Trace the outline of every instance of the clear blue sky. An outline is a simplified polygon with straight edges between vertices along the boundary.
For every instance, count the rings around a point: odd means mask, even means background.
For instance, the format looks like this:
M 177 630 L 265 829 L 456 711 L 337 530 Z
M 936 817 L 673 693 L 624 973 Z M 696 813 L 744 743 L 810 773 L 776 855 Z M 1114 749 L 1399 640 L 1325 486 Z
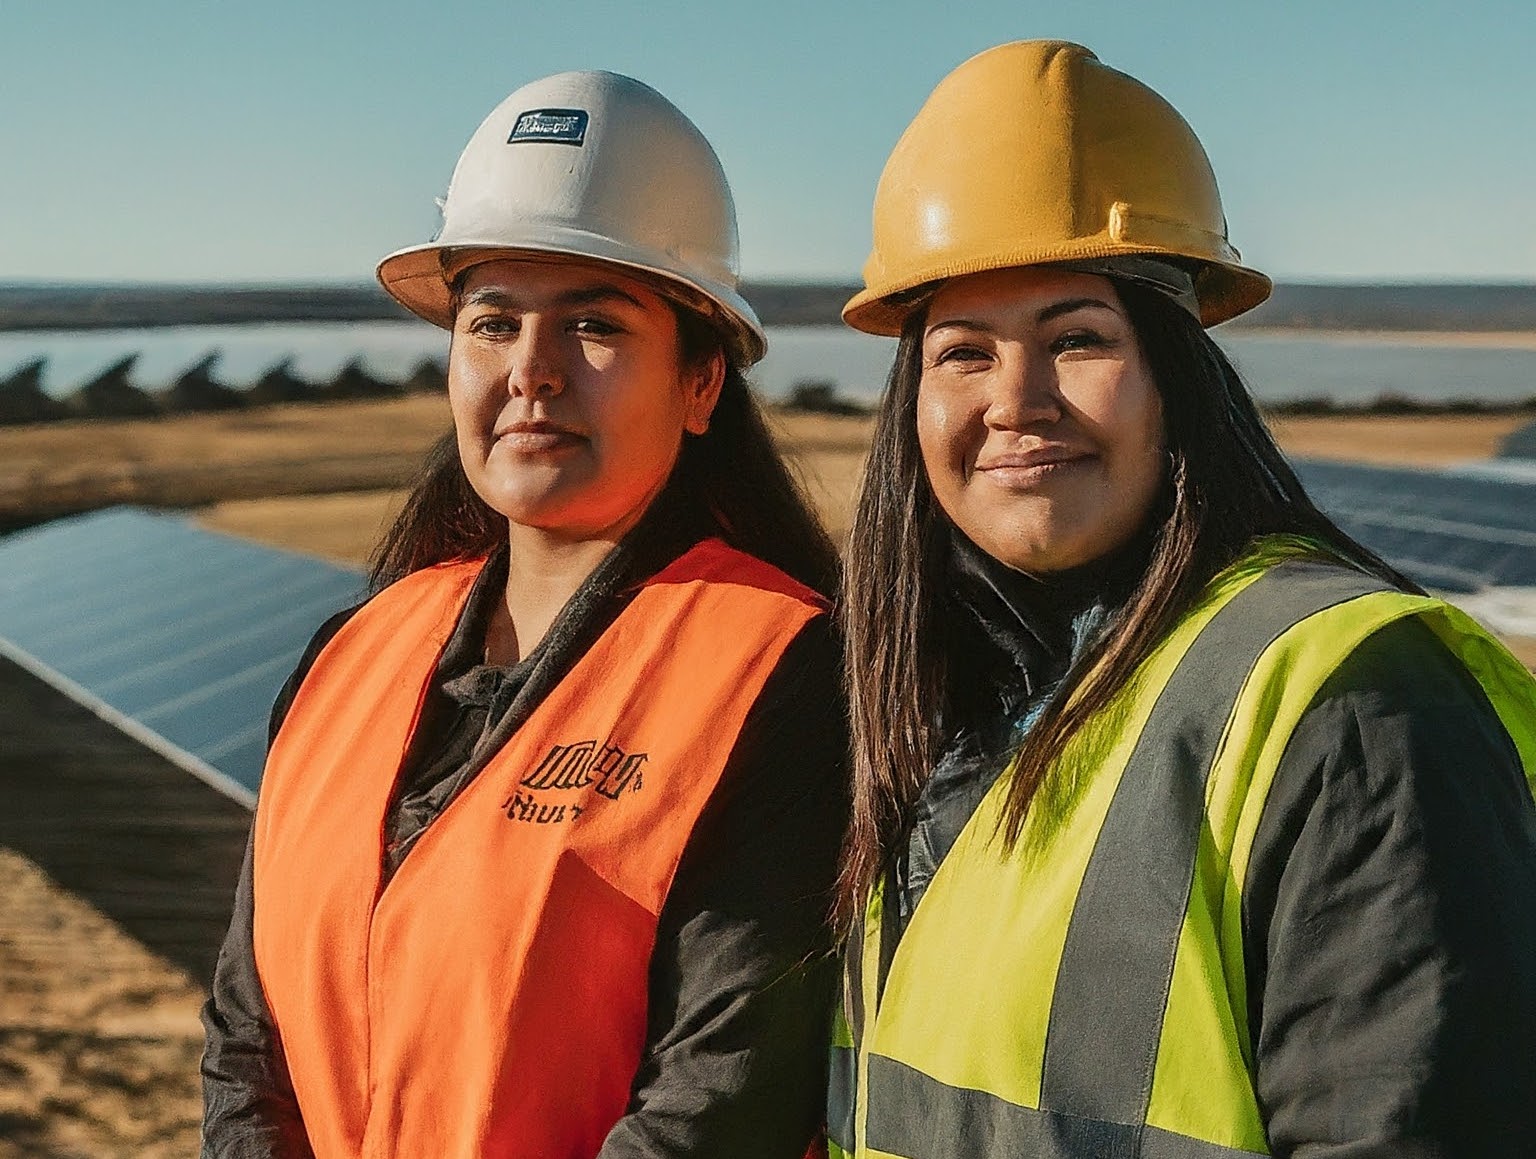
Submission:
M 870 199 L 886 154 L 933 84 L 970 54 L 1005 40 L 1051 36 L 1086 42 L 1105 61 L 1150 83 L 1180 108 L 1207 146 L 1223 189 L 1233 240 L 1249 261 L 1283 279 L 1536 280 L 1536 4 L 1529 0 L 1129 2 L 725 0 L 691 2 L 291 0 L 193 3 L 187 0 L 0 0 L 0 280 L 362 280 L 388 249 L 428 239 L 457 153 L 483 115 L 520 83 L 563 68 L 612 68 L 653 84 L 691 116 L 718 148 L 737 197 L 747 277 L 853 277 L 867 253 Z

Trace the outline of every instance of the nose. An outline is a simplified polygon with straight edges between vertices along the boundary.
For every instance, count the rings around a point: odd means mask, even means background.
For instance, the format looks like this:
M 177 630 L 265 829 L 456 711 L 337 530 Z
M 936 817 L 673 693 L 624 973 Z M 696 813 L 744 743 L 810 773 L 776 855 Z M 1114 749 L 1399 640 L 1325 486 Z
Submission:
M 507 377 L 508 392 L 511 396 L 534 398 L 542 394 L 552 397 L 561 393 L 565 385 L 565 374 L 558 327 L 536 317 L 524 315 L 516 340 L 511 344 L 511 356 Z
M 984 421 L 989 428 L 1000 430 L 1024 430 L 1031 426 L 1056 422 L 1061 418 L 1063 410 L 1055 361 L 1047 355 L 1043 357 L 1032 354 L 1027 348 L 1005 347 L 999 351 L 997 366 L 989 378 Z

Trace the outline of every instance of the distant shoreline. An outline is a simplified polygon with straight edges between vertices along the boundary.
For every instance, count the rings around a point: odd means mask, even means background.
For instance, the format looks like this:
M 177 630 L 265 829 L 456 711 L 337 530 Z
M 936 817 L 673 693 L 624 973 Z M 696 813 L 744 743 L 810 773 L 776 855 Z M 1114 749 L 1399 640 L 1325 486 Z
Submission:
M 1215 331 L 1215 337 L 1231 336 L 1262 338 L 1294 338 L 1304 335 L 1308 340 L 1345 342 L 1372 345 L 1406 345 L 1431 347 L 1524 350 L 1536 350 L 1536 330 L 1502 330 L 1498 331 L 1403 329 L 1353 329 L 1329 327 L 1276 326 L 1235 326 Z
M 82 332 L 96 330 L 244 324 L 399 320 L 411 317 L 376 285 L 50 285 L 0 282 L 0 332 L 31 331 Z M 1228 324 L 1227 333 L 1332 333 L 1360 335 L 1457 335 L 1456 345 L 1472 344 L 1458 336 L 1478 335 L 1478 342 L 1524 349 L 1536 340 L 1536 283 L 1524 284 L 1276 285 L 1273 296 L 1251 314 Z M 739 287 L 766 326 L 840 326 L 840 309 L 858 285 L 838 282 L 772 282 L 748 280 Z

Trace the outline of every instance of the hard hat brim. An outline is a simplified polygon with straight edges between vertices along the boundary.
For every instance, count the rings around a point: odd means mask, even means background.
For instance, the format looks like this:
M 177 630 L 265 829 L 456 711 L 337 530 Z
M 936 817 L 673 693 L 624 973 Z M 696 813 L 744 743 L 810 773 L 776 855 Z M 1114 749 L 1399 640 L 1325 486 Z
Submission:
M 853 296 L 843 308 L 842 319 L 853 329 L 880 336 L 899 337 L 912 314 L 927 300 L 923 290 L 951 278 L 996 270 L 1120 256 L 1169 257 L 1198 266 L 1195 282 L 1201 324 L 1209 328 L 1246 312 L 1266 300 L 1274 288 L 1271 279 L 1259 271 L 1237 264 L 1200 260 L 1156 247 L 1138 247 L 1121 244 L 1107 246 L 1102 243 L 1080 247 L 1054 247 L 1047 253 L 1006 253 L 927 270 L 895 286 L 883 286 L 877 291 L 863 290 Z
M 744 368 L 760 361 L 766 351 L 766 335 L 753 307 L 733 287 L 684 275 L 661 256 L 646 254 L 602 236 L 572 229 L 544 226 L 527 239 L 456 240 L 449 244 L 436 242 L 404 248 L 385 257 L 376 268 L 376 278 L 387 293 L 408 310 L 437 327 L 453 329 L 452 291 L 445 273 L 446 263 L 463 254 L 475 254 L 475 263 L 523 254 L 557 256 L 615 266 L 654 285 L 660 294 L 699 314 L 722 331 L 727 339 L 731 363 Z M 461 270 L 468 266 L 455 261 Z

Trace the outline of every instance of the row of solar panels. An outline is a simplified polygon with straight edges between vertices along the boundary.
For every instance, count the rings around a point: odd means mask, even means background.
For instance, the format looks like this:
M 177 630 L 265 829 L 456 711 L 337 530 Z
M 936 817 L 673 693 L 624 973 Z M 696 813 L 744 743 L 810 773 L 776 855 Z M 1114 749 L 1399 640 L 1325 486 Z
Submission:
M 192 770 L 249 800 L 260 779 L 270 704 L 320 621 L 360 598 L 364 582 L 358 573 L 317 559 L 266 547 L 202 529 L 184 516 L 117 507 L 52 523 L 0 539 L 0 646 L 12 659 L 32 669 Z
M 1536 481 L 1476 473 L 1439 472 L 1375 467 L 1307 460 L 1295 465 L 1312 498 L 1348 533 L 1425 586 L 1449 592 L 1473 592 L 1490 587 L 1536 587 Z
M 0 539 L 0 650 L 153 747 L 242 800 L 251 801 L 260 778 L 270 704 L 320 621 L 362 597 L 361 574 L 311 557 L 268 548 L 202 529 L 185 516 L 119 508 L 63 520 Z M 1536 606 L 1536 476 L 1485 476 L 1304 461 L 1297 468 L 1316 500 L 1351 534 L 1425 586 L 1452 593 L 1498 593 Z

